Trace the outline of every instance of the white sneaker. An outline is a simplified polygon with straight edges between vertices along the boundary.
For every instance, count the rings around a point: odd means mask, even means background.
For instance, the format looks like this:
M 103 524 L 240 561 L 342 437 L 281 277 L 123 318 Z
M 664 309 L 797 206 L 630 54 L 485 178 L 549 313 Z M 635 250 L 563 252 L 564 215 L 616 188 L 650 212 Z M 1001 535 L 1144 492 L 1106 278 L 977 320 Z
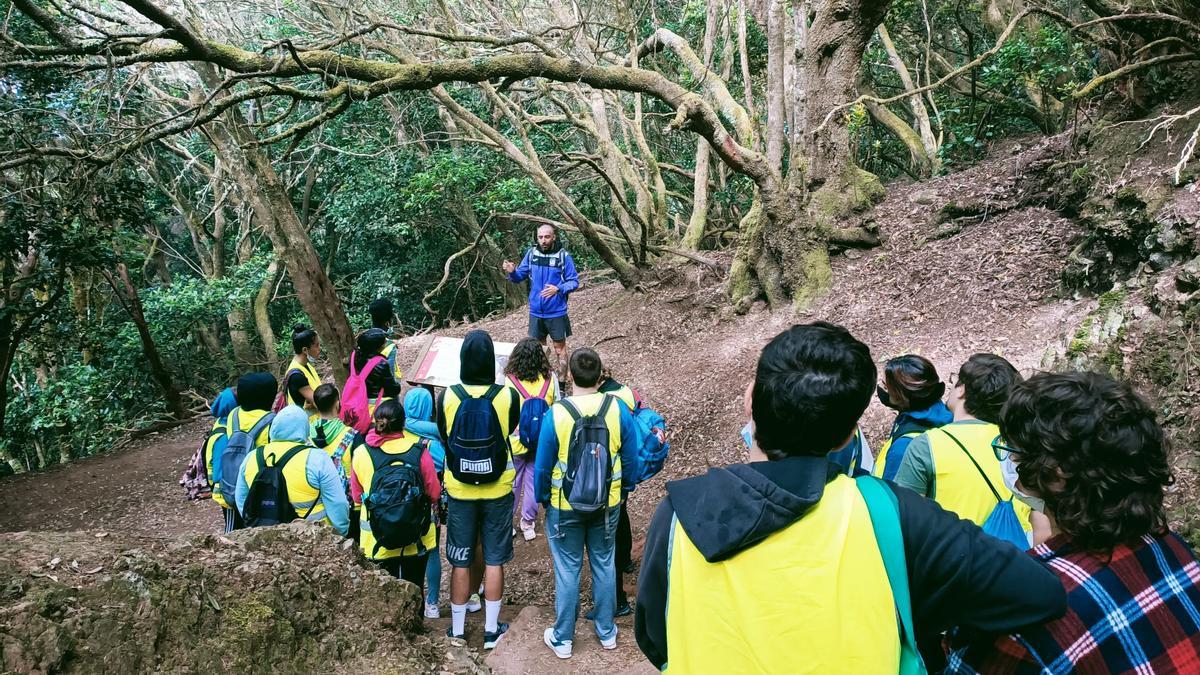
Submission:
M 572 655 L 572 641 L 559 641 L 555 640 L 553 627 L 546 629 L 544 633 L 544 642 L 555 654 L 559 659 L 569 659 Z M 614 648 L 615 646 L 615 638 L 614 640 Z
M 614 627 L 614 632 L 611 638 L 604 640 L 600 640 L 601 647 L 606 650 L 612 650 L 616 649 L 617 645 L 617 633 L 615 625 Z
M 424 617 L 430 619 L 437 619 L 441 617 L 438 605 L 426 603 L 424 611 Z
M 530 521 L 526 521 L 522 520 L 520 525 L 525 541 L 531 541 L 536 538 L 535 523 Z
M 473 594 L 466 604 L 466 608 L 469 613 L 479 612 L 482 608 L 482 603 L 479 594 Z

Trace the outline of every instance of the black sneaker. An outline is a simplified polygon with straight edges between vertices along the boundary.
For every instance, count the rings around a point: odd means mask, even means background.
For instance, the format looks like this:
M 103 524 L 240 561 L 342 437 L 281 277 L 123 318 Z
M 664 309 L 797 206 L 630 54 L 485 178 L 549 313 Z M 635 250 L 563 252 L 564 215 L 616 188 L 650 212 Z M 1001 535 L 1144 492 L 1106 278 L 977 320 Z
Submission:
M 493 649 L 499 641 L 502 635 L 506 633 L 509 628 L 509 623 L 499 623 L 495 632 L 485 632 L 484 639 L 484 649 L 489 650 Z
M 636 567 L 636 562 L 631 560 L 622 570 L 623 574 L 631 574 L 635 571 Z
M 614 618 L 622 617 L 632 614 L 633 609 L 630 603 L 625 602 L 618 604 L 613 614 Z M 595 607 L 585 614 L 585 618 L 590 621 L 595 621 Z
M 447 628 L 446 635 L 449 638 L 463 640 L 465 641 L 465 633 L 457 635 L 452 632 L 452 626 Z

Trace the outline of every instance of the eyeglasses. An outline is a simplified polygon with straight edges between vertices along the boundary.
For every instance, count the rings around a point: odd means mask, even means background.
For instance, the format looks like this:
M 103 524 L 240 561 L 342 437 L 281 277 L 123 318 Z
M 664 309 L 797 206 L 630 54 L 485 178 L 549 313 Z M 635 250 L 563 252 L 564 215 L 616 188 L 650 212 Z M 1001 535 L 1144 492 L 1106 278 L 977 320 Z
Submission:
M 1020 450 L 1012 446 L 1008 445 L 1006 439 L 999 436 L 992 441 L 991 446 L 996 457 L 1000 462 L 1010 458 L 1015 462 L 1020 462 Z

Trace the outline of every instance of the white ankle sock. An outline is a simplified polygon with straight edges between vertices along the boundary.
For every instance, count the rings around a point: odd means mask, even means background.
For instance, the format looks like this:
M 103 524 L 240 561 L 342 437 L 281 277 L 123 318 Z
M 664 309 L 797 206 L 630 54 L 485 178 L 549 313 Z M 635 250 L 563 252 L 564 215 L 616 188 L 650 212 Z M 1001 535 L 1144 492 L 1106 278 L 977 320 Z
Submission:
M 466 604 L 455 604 L 451 603 L 452 633 L 457 636 L 465 634 L 465 624 L 467 609 Z
M 502 600 L 485 600 L 485 632 L 495 632 L 498 628 L 498 621 Z

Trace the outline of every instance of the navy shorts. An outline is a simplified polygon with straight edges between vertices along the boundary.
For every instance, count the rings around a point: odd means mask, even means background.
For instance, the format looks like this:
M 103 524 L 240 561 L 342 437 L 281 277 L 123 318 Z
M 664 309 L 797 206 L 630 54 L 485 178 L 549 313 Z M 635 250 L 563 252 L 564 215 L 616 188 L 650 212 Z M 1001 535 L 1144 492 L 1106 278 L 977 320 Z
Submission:
M 446 529 L 446 557 L 453 567 L 462 568 L 469 567 L 473 561 L 476 542 L 481 540 L 485 565 L 501 566 L 513 559 L 513 514 L 514 496 L 511 492 L 504 496 L 495 499 L 461 500 L 449 496 Z
M 572 333 L 568 315 L 550 318 L 542 318 L 531 315 L 529 323 L 529 336 L 542 341 L 548 336 L 555 342 L 564 342 Z

